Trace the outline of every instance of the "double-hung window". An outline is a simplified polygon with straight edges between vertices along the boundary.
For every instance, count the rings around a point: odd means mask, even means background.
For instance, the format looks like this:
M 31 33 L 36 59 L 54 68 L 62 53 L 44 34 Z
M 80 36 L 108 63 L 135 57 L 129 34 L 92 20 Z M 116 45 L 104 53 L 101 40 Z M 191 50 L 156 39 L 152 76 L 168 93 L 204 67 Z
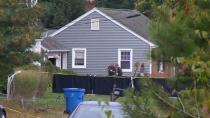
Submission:
M 118 49 L 118 63 L 120 67 L 121 67 L 123 72 L 132 72 L 132 63 L 133 53 L 132 49 Z
M 86 68 L 86 48 L 73 48 L 72 51 L 72 68 Z

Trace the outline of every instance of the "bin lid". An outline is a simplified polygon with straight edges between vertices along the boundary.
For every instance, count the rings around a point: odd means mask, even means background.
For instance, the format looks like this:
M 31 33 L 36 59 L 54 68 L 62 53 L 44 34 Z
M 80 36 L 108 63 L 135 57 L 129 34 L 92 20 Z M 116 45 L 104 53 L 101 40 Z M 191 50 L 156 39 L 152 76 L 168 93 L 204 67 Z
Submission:
M 62 89 L 66 92 L 67 91 L 72 91 L 85 92 L 85 89 L 79 88 L 64 88 Z

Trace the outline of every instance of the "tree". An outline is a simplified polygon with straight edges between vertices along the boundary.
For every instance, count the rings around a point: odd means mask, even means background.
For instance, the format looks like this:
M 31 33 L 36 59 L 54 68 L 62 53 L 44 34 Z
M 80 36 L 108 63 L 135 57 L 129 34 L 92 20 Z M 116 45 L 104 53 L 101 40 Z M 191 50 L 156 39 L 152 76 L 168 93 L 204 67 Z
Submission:
M 45 28 L 59 28 L 70 22 L 75 19 L 79 16 L 83 14 L 84 12 L 84 0 L 45 0 L 42 4 L 44 8 L 44 11 L 41 17 L 41 20 Z
M 151 37 L 158 46 L 158 48 L 154 50 L 153 55 L 154 59 L 163 58 L 169 60 L 173 63 L 179 65 L 186 66 L 182 71 L 185 72 L 175 78 L 174 79 L 175 83 L 182 81 L 182 84 L 184 84 L 185 89 L 180 91 L 175 91 L 177 95 L 175 100 L 168 97 L 172 96 L 166 92 L 160 87 L 156 85 L 147 78 L 148 82 L 143 82 L 143 90 L 141 96 L 133 97 L 135 95 L 130 93 L 127 98 L 128 103 L 125 102 L 125 107 L 130 115 L 134 117 L 137 116 L 142 115 L 146 117 L 159 117 L 186 118 L 184 117 L 196 118 L 207 117 L 206 114 L 208 115 L 210 109 L 209 94 L 210 68 L 210 49 L 209 51 L 210 43 L 210 19 L 210 1 L 186 0 L 183 1 L 179 0 L 164 0 L 163 4 L 151 7 L 152 17 L 152 21 L 149 29 Z M 190 83 L 184 83 L 185 79 L 189 79 Z M 132 103 L 135 107 L 132 106 L 132 108 L 128 106 Z M 129 109 L 134 109 L 135 112 Z
M 137 0 L 135 4 L 135 9 L 139 11 L 148 17 L 151 18 L 153 13 L 152 14 L 154 7 L 156 7 L 160 6 L 163 2 L 165 0 Z
M 97 0 L 97 7 L 113 8 L 118 9 L 133 9 L 134 8 L 134 4 L 136 0 Z
M 127 90 L 126 92 L 126 96 L 123 100 L 123 105 L 125 110 L 131 118 L 197 118 L 206 117 L 205 112 L 203 109 L 205 105 L 209 106 L 209 102 L 207 105 L 205 101 L 208 101 L 210 97 L 210 93 L 209 91 L 205 89 L 201 89 L 183 90 L 180 92 L 176 92 L 177 96 L 173 97 L 159 85 L 152 80 L 152 79 L 148 78 L 142 79 L 141 77 L 141 89 L 140 93 L 136 94 L 136 92 L 132 89 Z M 207 115 L 209 112 L 209 107 L 207 107 Z M 194 96 L 196 95 L 197 97 Z
M 164 4 L 154 10 L 154 15 L 152 24 L 150 28 L 150 33 L 153 38 L 155 42 L 159 47 L 160 51 L 163 55 L 167 55 L 169 57 L 188 57 L 202 50 L 208 51 L 209 43 L 209 37 L 210 31 L 208 27 L 210 26 L 210 21 L 206 19 L 210 17 L 209 13 L 210 7 L 208 2 L 204 1 L 194 1 L 196 0 L 188 1 L 190 0 L 182 1 L 176 0 L 172 1 L 168 0 L 165 0 Z
M 0 3 L 0 78 L 1 84 L 5 82 L 7 77 L 12 73 L 14 68 L 20 66 L 24 64 L 30 63 L 33 59 L 33 54 L 30 50 L 31 46 L 34 41 L 34 39 L 40 36 L 40 29 L 38 25 L 38 16 L 41 12 L 41 8 L 37 5 L 32 8 L 26 6 L 26 4 L 24 0 L 1 0 Z

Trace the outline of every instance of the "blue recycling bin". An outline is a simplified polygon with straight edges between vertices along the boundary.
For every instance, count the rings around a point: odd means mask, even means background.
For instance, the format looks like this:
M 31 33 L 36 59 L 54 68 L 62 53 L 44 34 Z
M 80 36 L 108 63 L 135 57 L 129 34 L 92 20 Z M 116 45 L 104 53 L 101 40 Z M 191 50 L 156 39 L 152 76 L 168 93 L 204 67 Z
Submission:
M 74 110 L 79 104 L 81 102 L 85 99 L 84 98 L 85 89 L 77 88 L 66 88 L 62 89 L 64 90 L 64 96 L 66 99 L 66 112 L 71 113 L 74 111 Z

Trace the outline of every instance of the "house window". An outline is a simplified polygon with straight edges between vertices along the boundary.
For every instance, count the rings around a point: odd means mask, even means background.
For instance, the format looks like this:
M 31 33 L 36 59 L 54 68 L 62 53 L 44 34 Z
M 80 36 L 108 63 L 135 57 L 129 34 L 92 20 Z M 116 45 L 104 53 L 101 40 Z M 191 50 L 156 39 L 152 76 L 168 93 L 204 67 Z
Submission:
M 118 63 L 120 67 L 121 67 L 123 72 L 132 72 L 132 57 L 133 53 L 132 55 L 132 49 L 118 49 Z
M 157 67 L 158 70 L 156 71 L 161 72 L 165 71 L 165 63 L 163 61 L 159 61 L 157 65 L 158 69 Z
M 91 30 L 99 30 L 99 19 L 91 19 Z
M 73 48 L 72 51 L 72 68 L 86 68 L 86 48 Z

